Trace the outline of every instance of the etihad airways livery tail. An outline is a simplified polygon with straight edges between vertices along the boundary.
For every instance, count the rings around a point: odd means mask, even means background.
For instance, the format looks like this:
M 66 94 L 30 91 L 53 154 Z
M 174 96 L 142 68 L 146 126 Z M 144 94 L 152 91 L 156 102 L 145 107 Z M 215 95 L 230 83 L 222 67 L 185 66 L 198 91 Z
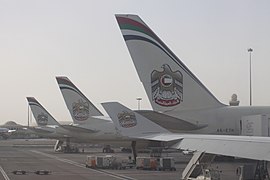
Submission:
M 102 124 L 102 121 L 106 121 L 103 123 L 112 123 L 110 119 L 103 116 L 103 115 L 92 103 L 68 78 L 67 77 L 59 76 L 60 77 L 56 77 L 56 79 L 64 99 L 67 107 L 73 120 L 74 124 L 82 124 L 94 127 Z M 95 117 L 100 117 L 97 119 L 93 117 Z
M 164 112 L 164 111 L 175 110 L 185 110 L 207 108 L 224 106 L 214 96 L 200 81 L 184 64 L 160 39 L 137 15 L 115 15 L 135 66 L 139 76 L 143 84 L 153 109 Z
M 62 139 L 70 136 L 68 131 L 62 128 L 61 126 L 49 112 L 33 97 L 27 97 L 27 100 L 35 119 L 38 126 L 37 127 L 29 128 L 34 131 L 38 134 L 49 138 Z
M 58 126 L 60 125 L 48 111 L 33 97 L 27 97 L 27 100 L 34 116 L 36 121 L 37 125 L 41 127 L 44 126 L 50 125 L 51 126 Z
M 169 117 L 163 118 L 155 112 L 138 112 L 148 118 L 155 116 L 154 122 L 160 125 L 165 125 L 164 127 L 173 131 L 182 131 L 180 122 L 185 121 L 193 124 L 196 128 L 192 128 L 197 132 L 211 134 L 239 134 L 241 127 L 241 117 L 249 115 L 266 114 L 270 114 L 270 107 L 232 107 L 225 105 L 218 101 L 215 97 L 201 82 L 185 65 L 137 15 L 116 15 L 117 21 L 140 79 L 144 87 L 154 111 L 158 111 Z

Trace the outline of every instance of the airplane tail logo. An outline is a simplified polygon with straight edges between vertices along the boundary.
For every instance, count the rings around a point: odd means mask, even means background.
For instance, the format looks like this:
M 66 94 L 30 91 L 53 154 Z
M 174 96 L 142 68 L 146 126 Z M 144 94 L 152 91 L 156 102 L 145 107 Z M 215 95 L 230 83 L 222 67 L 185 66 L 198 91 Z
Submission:
M 125 128 L 129 128 L 133 127 L 137 125 L 137 122 L 135 114 L 132 112 L 123 111 L 122 113 L 118 113 L 117 118 L 118 116 L 119 123 L 121 127 Z
M 172 72 L 172 71 L 169 65 L 165 64 L 162 66 L 163 70 L 162 72 L 155 70 L 151 73 L 151 77 L 152 97 L 153 101 L 159 105 L 164 106 L 174 106 L 180 104 L 183 100 L 183 76 L 181 72 L 179 71 Z
M 73 112 L 73 116 L 76 120 L 80 121 L 84 121 L 88 119 L 89 117 L 89 103 L 85 102 L 84 103 L 82 99 L 81 98 L 78 102 L 74 102 L 72 105 Z
M 37 121 L 38 125 L 42 126 L 46 126 L 48 123 L 48 115 L 43 113 L 43 112 L 37 116 Z

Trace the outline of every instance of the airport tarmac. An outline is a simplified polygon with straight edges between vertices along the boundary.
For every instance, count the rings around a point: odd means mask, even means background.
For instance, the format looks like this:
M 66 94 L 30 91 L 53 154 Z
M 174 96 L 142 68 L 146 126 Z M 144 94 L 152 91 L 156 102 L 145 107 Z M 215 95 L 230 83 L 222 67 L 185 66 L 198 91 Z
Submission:
M 186 156 L 179 153 L 166 154 L 166 155 L 175 157 L 177 162 L 176 167 L 176 171 L 159 171 L 137 170 L 135 168 L 123 170 L 102 170 L 86 168 L 84 163 L 87 155 L 100 154 L 104 155 L 101 148 L 86 148 L 84 153 L 72 154 L 54 152 L 52 148 L 54 141 L 50 140 L 8 140 L 6 141 L 0 141 L 0 180 L 13 180 L 36 179 L 34 180 L 43 179 L 62 179 L 69 180 L 73 179 L 80 180 L 90 179 L 105 180 L 117 179 L 136 180 L 134 179 L 143 180 L 164 180 L 162 179 L 171 180 L 180 179 L 181 174 L 187 163 L 190 157 L 191 156 Z M 231 163 L 216 163 L 212 166 L 218 166 L 223 172 L 222 179 L 238 179 L 235 173 L 235 169 L 242 163 L 229 162 Z M 52 172 L 48 175 L 36 175 L 34 172 L 39 170 L 47 170 Z M 25 175 L 16 175 L 11 172 L 16 170 L 24 170 L 28 173 Z M 116 152 L 114 156 L 123 156 L 127 157 L 132 154 Z

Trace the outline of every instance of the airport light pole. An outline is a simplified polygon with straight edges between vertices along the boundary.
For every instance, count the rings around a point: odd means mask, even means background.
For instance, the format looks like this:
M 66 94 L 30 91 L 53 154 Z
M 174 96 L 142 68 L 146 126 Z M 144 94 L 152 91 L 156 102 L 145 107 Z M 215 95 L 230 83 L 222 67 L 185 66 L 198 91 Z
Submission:
M 142 99 L 143 98 L 139 97 L 135 99 L 138 101 L 138 110 L 140 110 L 140 102 Z
M 28 123 L 28 128 L 29 126 L 29 105 L 27 104 L 28 109 L 27 113 L 28 111 L 28 117 L 27 115 Z
M 251 48 L 248 49 L 249 55 L 249 63 L 250 67 L 249 65 L 250 77 L 250 107 L 252 104 L 252 86 L 251 73 L 252 73 L 251 66 L 251 55 L 253 51 L 253 49 Z

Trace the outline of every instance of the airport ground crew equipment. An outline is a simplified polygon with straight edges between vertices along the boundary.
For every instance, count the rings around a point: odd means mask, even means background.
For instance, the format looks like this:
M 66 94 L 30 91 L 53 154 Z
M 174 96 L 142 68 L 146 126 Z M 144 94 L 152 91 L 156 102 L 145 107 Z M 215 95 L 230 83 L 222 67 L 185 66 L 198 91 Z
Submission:
M 151 157 L 137 157 L 136 160 L 136 169 L 151 170 L 157 170 L 157 158 Z
M 169 170 L 170 171 L 176 171 L 175 165 L 175 161 L 173 157 L 161 157 L 163 158 L 159 158 L 157 159 L 158 165 L 158 170 L 161 171 Z
M 133 166 L 131 162 L 128 161 L 130 160 L 118 158 L 114 156 L 110 155 L 106 155 L 104 156 L 87 156 L 85 164 L 86 167 L 92 168 L 109 169 L 121 169 L 132 168 Z
M 103 153 L 114 153 L 114 150 L 110 148 L 112 147 L 110 145 L 106 145 L 103 149 Z

